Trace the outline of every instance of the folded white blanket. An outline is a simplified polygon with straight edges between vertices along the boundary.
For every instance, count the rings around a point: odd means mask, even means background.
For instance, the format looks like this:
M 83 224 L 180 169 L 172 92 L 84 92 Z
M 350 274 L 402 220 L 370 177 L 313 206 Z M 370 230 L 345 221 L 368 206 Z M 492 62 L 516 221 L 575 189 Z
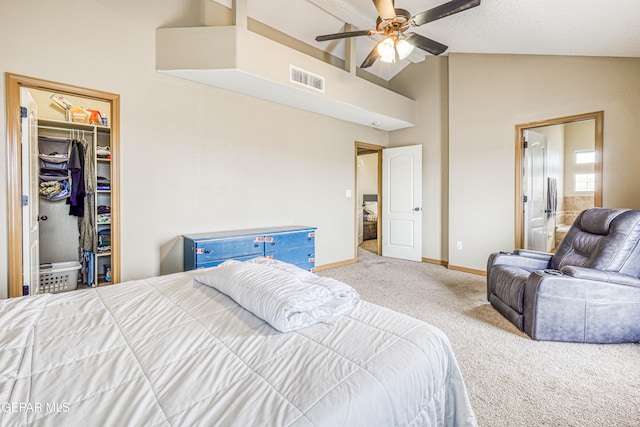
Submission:
M 319 276 L 290 264 L 268 258 L 258 258 L 245 262 L 230 260 L 193 276 L 199 282 L 212 287 L 229 296 L 244 308 L 267 322 L 274 328 L 282 332 L 297 330 L 316 323 L 334 319 L 352 311 L 360 300 L 359 294 L 349 285 L 333 279 Z

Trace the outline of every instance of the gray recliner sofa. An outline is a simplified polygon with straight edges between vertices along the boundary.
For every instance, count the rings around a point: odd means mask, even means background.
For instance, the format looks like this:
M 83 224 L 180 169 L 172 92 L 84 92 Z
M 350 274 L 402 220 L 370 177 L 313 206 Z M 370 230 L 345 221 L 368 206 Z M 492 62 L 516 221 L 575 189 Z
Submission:
M 511 253 L 499 252 L 489 256 L 487 268 L 487 297 L 493 307 L 522 331 L 535 340 L 600 343 L 640 342 L 640 211 L 624 209 L 592 208 L 580 213 L 554 254 L 523 250 L 517 250 Z

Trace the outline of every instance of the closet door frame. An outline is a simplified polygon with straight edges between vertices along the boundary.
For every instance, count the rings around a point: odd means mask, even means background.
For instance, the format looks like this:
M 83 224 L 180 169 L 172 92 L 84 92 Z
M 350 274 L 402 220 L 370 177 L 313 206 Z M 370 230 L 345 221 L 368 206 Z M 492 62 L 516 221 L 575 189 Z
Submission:
M 21 182 L 22 174 L 20 128 L 20 88 L 36 89 L 98 100 L 110 103 L 111 107 L 110 127 L 111 137 L 111 206 L 112 217 L 111 230 L 111 248 L 112 284 L 120 282 L 121 273 L 120 246 L 121 242 L 120 235 L 120 147 L 119 143 L 120 131 L 120 95 L 111 93 L 9 73 L 6 73 L 6 113 L 8 156 L 7 160 L 8 174 L 8 269 L 9 297 L 22 296 L 23 289 L 22 238 L 22 193 Z

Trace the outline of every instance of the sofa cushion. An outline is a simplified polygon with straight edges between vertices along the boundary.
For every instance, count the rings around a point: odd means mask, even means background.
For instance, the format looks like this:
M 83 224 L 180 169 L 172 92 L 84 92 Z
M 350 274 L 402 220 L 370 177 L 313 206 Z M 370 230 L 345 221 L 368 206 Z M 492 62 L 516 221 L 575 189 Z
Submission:
M 552 267 L 559 270 L 566 266 L 575 266 L 592 268 L 600 270 L 615 271 L 636 277 L 640 276 L 640 248 L 638 244 L 640 237 L 640 212 L 627 209 L 593 208 L 581 212 L 554 255 L 552 261 Z
M 572 245 L 562 249 L 564 249 L 561 257 L 559 253 L 554 256 L 554 260 L 557 260 L 556 268 L 560 269 L 566 266 L 585 266 L 590 260 L 596 250 L 598 244 L 604 237 L 603 235 L 593 234 L 577 230 L 572 235 Z

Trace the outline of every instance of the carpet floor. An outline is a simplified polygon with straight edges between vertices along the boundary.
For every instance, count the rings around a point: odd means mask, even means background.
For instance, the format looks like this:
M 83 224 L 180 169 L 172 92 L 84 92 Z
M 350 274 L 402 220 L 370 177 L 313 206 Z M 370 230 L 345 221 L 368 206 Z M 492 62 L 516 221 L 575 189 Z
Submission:
M 534 341 L 520 332 L 490 306 L 486 299 L 485 277 L 450 270 L 436 265 L 381 257 L 359 248 L 357 264 L 322 271 L 317 274 L 346 282 L 357 289 L 363 299 L 428 322 L 442 329 L 449 338 L 464 376 L 469 396 L 480 426 L 640 426 L 640 344 L 599 345 Z

